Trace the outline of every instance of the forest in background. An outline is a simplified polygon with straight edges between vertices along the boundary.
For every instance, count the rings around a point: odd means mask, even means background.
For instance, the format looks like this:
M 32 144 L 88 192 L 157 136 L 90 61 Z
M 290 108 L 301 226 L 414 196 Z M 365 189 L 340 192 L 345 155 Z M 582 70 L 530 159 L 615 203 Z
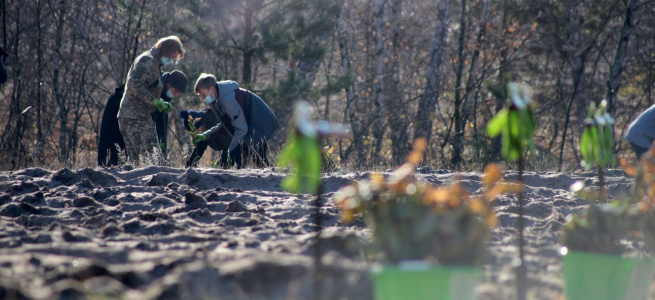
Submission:
M 414 138 L 425 137 L 429 142 L 425 163 L 433 168 L 476 169 L 488 162 L 499 160 L 500 143 L 485 136 L 485 125 L 507 100 L 506 84 L 511 81 L 525 82 L 532 86 L 537 107 L 536 158 L 530 168 L 562 171 L 577 168 L 580 156 L 577 145 L 589 103 L 608 99 L 610 112 L 616 119 L 615 135 L 618 154 L 628 154 L 629 145 L 620 140 L 630 122 L 655 101 L 651 88 L 655 79 L 655 8 L 651 0 L 245 0 L 156 1 L 148 0 L 1 0 L 1 41 L 9 53 L 5 60 L 10 80 L 0 87 L 0 169 L 6 170 L 37 166 L 94 166 L 103 107 L 115 88 L 123 83 L 133 59 L 164 36 L 179 35 L 188 53 L 176 67 L 189 76 L 189 93 L 173 101 L 169 138 L 169 151 L 183 155 L 191 143 L 178 115 L 180 109 L 202 109 L 204 105 L 193 92 L 193 84 L 201 72 L 213 73 L 221 80 L 231 79 L 261 96 L 275 111 L 282 125 L 288 124 L 293 101 L 304 99 L 315 105 L 316 118 L 345 123 L 352 129 L 349 138 L 322 141 L 331 147 L 345 169 L 373 169 L 400 164 L 409 152 Z M 284 142 L 287 129 L 284 125 L 271 142 L 274 153 Z

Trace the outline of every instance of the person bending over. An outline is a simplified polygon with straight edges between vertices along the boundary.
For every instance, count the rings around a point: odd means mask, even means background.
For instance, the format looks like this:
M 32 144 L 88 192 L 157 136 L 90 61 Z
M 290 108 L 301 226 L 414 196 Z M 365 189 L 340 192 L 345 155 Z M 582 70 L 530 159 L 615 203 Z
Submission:
M 195 84 L 195 92 L 209 107 L 216 115 L 220 123 L 193 138 L 194 145 L 209 139 L 219 138 L 223 131 L 230 137 L 230 143 L 227 150 L 222 153 L 220 162 L 223 167 L 228 167 L 236 164 L 236 168 L 243 168 L 246 161 L 251 160 L 259 167 L 268 166 L 268 141 L 279 126 L 278 119 L 268 105 L 258 96 L 250 91 L 240 88 L 236 81 L 217 81 L 216 77 L 210 74 L 202 73 Z
M 632 148 L 638 159 L 650 148 L 655 137 L 655 104 L 640 114 L 629 126 L 628 130 L 624 138 L 629 141 Z

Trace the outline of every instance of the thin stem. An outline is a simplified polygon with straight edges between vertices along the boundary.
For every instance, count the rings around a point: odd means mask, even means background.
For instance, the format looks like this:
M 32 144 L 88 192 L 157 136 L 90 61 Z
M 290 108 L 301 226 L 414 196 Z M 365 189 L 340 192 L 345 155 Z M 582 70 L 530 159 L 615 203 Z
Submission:
M 600 202 L 608 202 L 607 198 L 607 194 L 606 192 L 604 170 L 602 167 L 598 167 L 599 190 L 599 198 Z
M 322 288 L 321 284 L 322 270 L 321 258 L 322 252 L 322 248 L 320 236 L 322 231 L 322 216 L 321 209 L 322 205 L 321 203 L 322 199 L 323 185 L 324 184 L 320 183 L 318 189 L 314 207 L 315 207 L 315 223 L 317 227 L 316 240 L 314 255 L 315 275 L 314 281 L 315 289 L 315 295 L 314 299 L 318 300 L 322 299 Z
M 519 259 L 520 263 L 516 269 L 517 291 L 517 300 L 525 300 L 527 292 L 527 272 L 525 263 L 524 246 L 524 200 L 525 192 L 523 191 L 518 195 L 519 211 L 519 218 L 518 222 L 519 232 Z M 519 177 L 520 184 L 524 184 L 524 180 L 523 176 L 525 165 L 524 157 L 520 156 L 518 161 Z

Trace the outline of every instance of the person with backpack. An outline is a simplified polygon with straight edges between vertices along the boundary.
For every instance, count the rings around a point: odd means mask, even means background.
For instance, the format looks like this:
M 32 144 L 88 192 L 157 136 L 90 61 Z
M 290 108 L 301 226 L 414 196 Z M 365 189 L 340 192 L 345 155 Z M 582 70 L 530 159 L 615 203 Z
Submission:
M 240 88 L 236 81 L 218 81 L 214 75 L 202 73 L 195 84 L 195 92 L 209 107 L 214 114 L 218 117 L 219 123 L 193 138 L 193 144 L 197 146 L 201 142 L 221 138 L 221 134 L 227 134 L 231 139 L 227 150 L 222 152 L 221 164 L 224 168 L 236 164 L 236 168 L 243 168 L 246 160 L 253 160 L 258 167 L 268 166 L 268 141 L 279 126 L 277 117 L 267 104 L 258 96 L 250 91 Z
M 135 163 L 148 157 L 152 158 L 154 164 L 163 164 L 165 160 L 158 141 L 155 124 L 151 117 L 151 113 L 156 109 L 162 112 L 172 110 L 172 105 L 168 102 L 163 101 L 160 97 L 163 87 L 160 77 L 161 67 L 171 67 L 184 56 L 185 51 L 180 39 L 175 35 L 159 39 L 154 47 L 138 56 L 133 63 L 128 72 L 126 85 L 117 116 L 120 131 L 123 136 L 128 155 Z
M 638 116 L 629 126 L 626 134 L 625 139 L 629 141 L 632 149 L 635 153 L 637 158 L 638 159 L 652 147 L 653 142 L 655 139 L 655 117 L 655 105 L 652 105 Z
M 98 146 L 98 166 L 114 166 L 119 164 L 119 160 L 118 153 L 125 150 L 125 144 L 123 136 L 119 129 L 117 116 L 124 90 L 125 85 L 120 85 L 110 97 L 108 100 L 103 113 Z M 164 101 L 169 102 L 174 98 L 186 92 L 188 80 L 186 75 L 182 71 L 175 70 L 169 73 L 163 73 L 161 80 L 164 87 L 159 97 Z M 168 112 L 155 110 L 151 115 L 156 127 L 157 136 L 164 155 L 167 150 L 168 118 Z

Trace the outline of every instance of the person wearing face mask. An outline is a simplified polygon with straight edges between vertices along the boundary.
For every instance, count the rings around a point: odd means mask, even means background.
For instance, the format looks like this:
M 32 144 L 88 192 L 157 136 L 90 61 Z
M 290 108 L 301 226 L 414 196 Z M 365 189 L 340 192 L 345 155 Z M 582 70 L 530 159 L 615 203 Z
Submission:
M 162 100 L 160 96 L 163 86 L 160 76 L 162 66 L 171 67 L 184 56 L 185 50 L 178 36 L 170 36 L 161 39 L 149 50 L 138 56 L 129 69 L 125 88 L 117 116 L 120 131 L 124 138 L 126 150 L 129 158 L 134 162 L 138 162 L 148 156 L 154 159 L 154 163 L 161 164 L 165 162 L 163 154 L 158 141 L 156 126 L 151 116 L 152 112 L 156 109 L 161 112 L 166 111 L 172 111 L 172 104 Z
M 218 81 L 214 75 L 202 73 L 195 84 L 195 91 L 216 115 L 220 123 L 202 133 L 195 136 L 192 144 L 197 145 L 203 141 L 221 138 L 225 133 L 231 138 L 227 151 L 222 151 L 221 162 L 222 167 L 228 167 L 236 164 L 236 168 L 243 168 L 246 161 L 251 160 L 259 167 L 268 165 L 267 153 L 268 149 L 268 141 L 279 126 L 277 118 L 268 105 L 258 96 L 250 91 L 239 88 L 238 83 L 233 81 Z
M 187 81 L 187 77 L 183 72 L 176 70 L 161 76 L 161 80 L 164 87 L 161 94 L 160 98 L 164 101 L 168 103 L 175 97 L 177 97 L 182 94 L 186 93 Z M 156 109 L 152 114 L 152 118 L 155 123 L 157 135 L 160 147 L 165 156 L 167 152 L 168 130 L 169 110 L 161 111 Z
M 119 164 L 118 151 L 125 151 L 125 144 L 123 136 L 119 130 L 118 120 L 116 116 L 118 112 L 125 85 L 121 85 L 116 88 L 114 93 L 108 100 L 103 113 L 98 144 L 98 166 L 114 166 Z M 188 79 L 184 73 L 177 70 L 167 73 L 163 73 L 161 80 L 164 86 L 160 96 L 165 102 L 170 102 L 172 98 L 177 97 L 186 92 Z M 157 135 L 161 147 L 164 153 L 166 153 L 168 124 L 168 113 L 155 110 L 151 115 L 156 127 Z

